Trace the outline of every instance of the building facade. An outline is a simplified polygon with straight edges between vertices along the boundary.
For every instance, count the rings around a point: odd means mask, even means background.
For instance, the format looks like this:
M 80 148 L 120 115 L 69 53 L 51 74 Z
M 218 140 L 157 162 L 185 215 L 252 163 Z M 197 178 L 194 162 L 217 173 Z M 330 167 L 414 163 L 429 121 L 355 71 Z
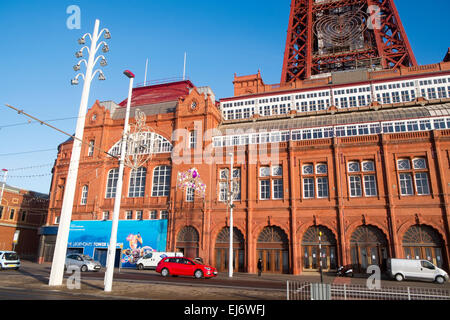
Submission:
M 38 249 L 39 237 L 38 233 L 39 227 L 47 222 L 48 202 L 48 195 L 43 194 L 18 188 L 5 184 L 4 188 L 2 183 L 0 183 L 0 190 L 3 189 L 3 195 L 0 205 L 0 250 L 15 250 L 22 259 L 26 259 L 35 260 L 38 255 Z
M 263 259 L 263 272 L 299 274 L 318 271 L 321 260 L 323 270 L 334 270 L 340 265 L 351 265 L 361 273 L 374 264 L 384 268 L 388 257 L 430 260 L 439 267 L 449 270 L 450 106 L 450 63 L 447 58 L 438 64 L 418 66 L 414 63 L 388 63 L 389 56 L 382 53 L 378 42 L 377 57 L 383 62 L 375 64 L 354 60 L 343 68 L 337 66 L 338 62 L 328 63 L 326 69 L 299 73 L 298 64 L 306 58 L 289 56 L 290 76 L 274 86 L 265 84 L 259 71 L 256 75 L 234 76 L 234 97 L 217 100 L 209 87 L 196 87 L 190 80 L 134 88 L 131 104 L 132 124 L 137 108 L 146 115 L 146 123 L 150 128 L 147 145 L 154 145 L 150 160 L 137 170 L 125 169 L 120 220 L 167 219 L 167 251 L 182 251 L 187 256 L 202 258 L 222 271 L 227 270 L 230 227 L 228 199 L 231 180 L 234 186 L 234 220 L 233 227 L 234 267 L 236 271 L 256 273 L 257 259 Z M 81 157 L 72 220 L 109 220 L 112 215 L 118 172 L 118 156 L 125 115 L 126 100 L 120 103 L 97 101 L 87 113 L 84 136 L 85 142 Z M 60 145 L 53 176 L 47 225 L 57 225 L 72 147 L 70 140 Z M 359 14 L 356 7 L 347 1 L 314 1 L 315 9 L 309 11 L 308 24 L 326 14 L 336 18 L 343 13 Z M 195 168 L 206 186 L 206 195 L 201 197 L 191 188 L 177 188 L 178 174 Z M 323 35 L 315 37 L 315 41 L 329 52 L 346 49 L 347 56 L 353 49 L 341 40 L 324 45 Z M 361 45 L 375 45 L 371 36 L 361 32 Z M 397 14 L 393 1 L 384 1 L 392 12 Z M 288 35 L 286 53 L 294 48 Z M 291 15 L 290 25 L 298 18 L 298 11 Z M 299 4 L 312 5 L 313 1 L 292 1 Z M 234 157 L 231 171 L 230 152 Z M 306 56 L 321 53 L 309 51 Z

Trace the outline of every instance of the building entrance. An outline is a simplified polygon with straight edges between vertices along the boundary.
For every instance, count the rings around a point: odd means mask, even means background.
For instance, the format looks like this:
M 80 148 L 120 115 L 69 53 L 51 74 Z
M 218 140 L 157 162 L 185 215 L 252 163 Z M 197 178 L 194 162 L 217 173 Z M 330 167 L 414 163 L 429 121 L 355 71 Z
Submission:
M 289 273 L 289 258 L 288 241 L 287 236 L 281 228 L 277 227 L 265 227 L 258 237 L 257 248 L 257 257 L 263 261 L 263 272 L 274 273 Z
M 231 228 L 227 227 L 222 229 L 217 238 L 215 248 L 215 267 L 221 272 L 229 270 L 229 249 L 230 229 Z M 233 229 L 233 268 L 234 272 L 245 272 L 245 245 L 244 238 L 241 232 L 235 226 Z

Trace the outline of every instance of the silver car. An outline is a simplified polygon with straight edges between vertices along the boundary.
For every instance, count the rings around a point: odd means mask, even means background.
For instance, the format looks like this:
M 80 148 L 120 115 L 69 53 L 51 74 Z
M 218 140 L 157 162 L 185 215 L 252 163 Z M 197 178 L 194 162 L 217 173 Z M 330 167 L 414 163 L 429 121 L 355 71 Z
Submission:
M 65 264 L 65 269 L 67 269 L 71 267 L 71 266 L 75 266 L 79 267 L 82 272 L 90 271 L 94 271 L 98 272 L 101 268 L 101 264 L 97 261 L 93 260 L 90 256 L 81 254 L 70 254 L 66 257 Z

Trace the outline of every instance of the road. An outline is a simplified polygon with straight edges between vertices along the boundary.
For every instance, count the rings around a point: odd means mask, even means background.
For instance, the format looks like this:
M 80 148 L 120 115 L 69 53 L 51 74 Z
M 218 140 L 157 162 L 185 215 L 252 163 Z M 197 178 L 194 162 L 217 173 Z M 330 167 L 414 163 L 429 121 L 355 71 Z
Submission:
M 195 279 L 191 277 L 170 277 L 164 278 L 153 270 L 147 270 L 121 269 L 120 272 L 117 268 L 114 274 L 114 281 L 120 281 L 146 283 L 178 285 L 199 285 L 207 287 L 226 287 L 251 289 L 286 290 L 286 281 L 299 281 L 320 282 L 320 276 L 316 274 L 298 276 L 270 274 L 265 274 L 261 277 L 244 273 L 234 273 L 233 278 L 229 278 L 226 272 L 220 273 L 216 278 L 206 279 Z M 404 281 L 400 282 L 385 279 L 381 282 L 384 287 L 411 287 L 434 288 L 441 288 L 450 289 L 450 282 L 440 285 L 433 282 L 419 281 Z M 37 277 L 43 277 L 48 278 L 50 271 L 50 265 L 41 265 L 27 262 L 19 272 L 31 274 Z M 87 272 L 82 274 L 83 278 L 102 280 L 104 279 L 104 269 L 99 272 Z M 356 278 L 346 278 L 353 284 L 365 285 L 368 278 L 354 276 Z M 333 275 L 325 274 L 323 278 L 325 283 L 332 283 L 343 278 L 337 278 Z M 12 272 L 17 272 L 4 270 L 3 273 Z
M 235 273 L 233 278 L 229 278 L 227 273 L 219 273 L 218 277 L 210 279 L 196 279 L 189 277 L 170 277 L 164 278 L 152 270 L 141 271 L 130 269 L 115 270 L 114 281 L 116 288 L 123 287 L 121 293 L 123 297 L 133 298 L 132 286 L 139 285 L 148 289 L 156 287 L 163 291 L 167 291 L 165 297 L 172 297 L 171 292 L 179 294 L 173 299 L 189 297 L 181 295 L 181 291 L 187 292 L 194 290 L 205 292 L 209 291 L 215 294 L 212 298 L 220 297 L 223 291 L 225 299 L 244 297 L 250 299 L 271 299 L 272 295 L 276 299 L 286 299 L 286 281 L 297 281 L 320 282 L 319 274 L 298 276 L 286 275 L 274 275 L 264 274 L 260 277 L 244 273 Z M 23 300 L 30 299 L 50 300 L 85 299 L 101 299 L 109 297 L 98 296 L 102 291 L 104 275 L 104 270 L 97 272 L 88 272 L 80 274 L 83 281 L 97 284 L 92 286 L 95 296 L 82 296 L 67 292 L 52 292 L 47 285 L 51 267 L 49 264 L 39 265 L 35 263 L 24 261 L 20 270 L 6 270 L 0 271 L 0 300 L 13 299 Z M 414 287 L 442 289 L 450 289 L 450 282 L 441 285 L 429 282 L 409 281 L 400 282 L 387 280 L 382 280 L 382 287 Z M 40 290 L 28 290 L 18 287 L 14 287 L 14 283 L 2 284 L 2 279 L 13 278 L 8 276 L 20 277 L 32 280 L 41 284 Z M 339 281 L 347 281 L 347 283 L 365 285 L 367 280 L 363 278 L 336 278 L 332 275 L 325 274 L 323 278 L 325 283 L 331 283 Z M 193 299 L 201 299 L 205 297 L 200 294 Z M 140 297 L 146 299 L 145 295 Z M 65 279 L 70 275 L 66 274 Z

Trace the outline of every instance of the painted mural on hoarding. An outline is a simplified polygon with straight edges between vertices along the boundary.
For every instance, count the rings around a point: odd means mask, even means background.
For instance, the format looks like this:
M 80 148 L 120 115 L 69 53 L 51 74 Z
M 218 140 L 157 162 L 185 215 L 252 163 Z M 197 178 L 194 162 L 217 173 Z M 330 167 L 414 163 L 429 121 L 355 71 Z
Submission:
M 162 252 L 166 251 L 167 234 L 167 220 L 150 220 L 140 221 L 119 221 L 117 237 L 117 248 L 120 259 L 121 267 L 126 268 L 135 268 L 137 260 L 141 257 L 151 252 Z M 111 233 L 112 221 L 73 221 L 71 225 L 68 244 L 68 248 L 72 251 L 76 250 L 92 257 L 96 260 L 100 261 L 102 265 L 106 265 L 106 255 Z

